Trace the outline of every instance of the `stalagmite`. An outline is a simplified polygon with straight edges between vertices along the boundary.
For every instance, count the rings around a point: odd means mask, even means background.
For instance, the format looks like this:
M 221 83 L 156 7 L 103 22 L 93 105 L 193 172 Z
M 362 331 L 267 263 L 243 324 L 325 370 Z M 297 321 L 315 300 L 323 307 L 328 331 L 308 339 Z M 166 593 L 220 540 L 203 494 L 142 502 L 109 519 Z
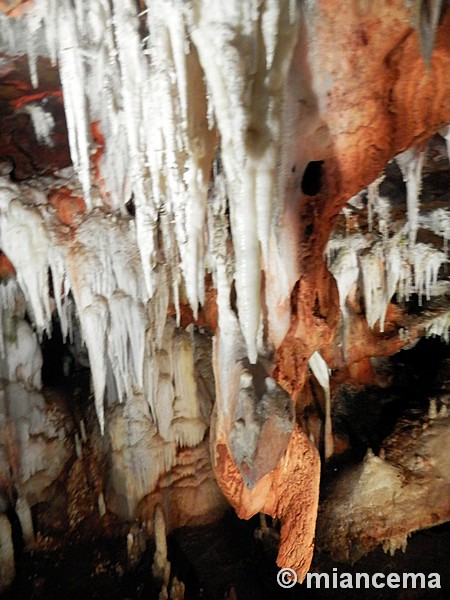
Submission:
M 16 503 L 15 510 L 20 522 L 22 533 L 23 538 L 26 550 L 30 550 L 34 547 L 35 541 L 35 536 L 34 529 L 30 507 L 26 499 L 22 497 L 19 497 Z
M 9 520 L 5 514 L 0 514 L 0 591 L 2 591 L 9 587 L 15 578 L 15 566 L 14 551 L 12 539 L 12 532 Z
M 127 555 L 130 566 L 135 567 L 138 565 L 141 558 L 146 549 L 146 543 L 143 528 L 142 530 L 136 522 L 131 527 L 130 531 L 127 535 Z
M 401 419 L 393 433 L 383 442 L 383 450 L 378 457 L 369 450 L 363 461 L 343 471 L 334 483 L 321 507 L 321 516 L 318 521 L 317 540 L 318 547 L 331 555 L 334 561 L 350 560 L 354 562 L 381 543 L 386 550 L 401 548 L 412 531 L 447 521 L 450 506 L 449 487 L 449 452 L 436 452 L 435 447 L 447 448 L 449 443 L 449 421 L 448 412 L 434 414 L 433 420 L 426 416 L 424 421 L 410 421 Z M 405 440 L 405 445 L 399 445 L 399 440 Z M 386 517 L 380 520 L 380 513 Z M 441 397 L 444 404 L 448 401 Z
M 170 571 L 171 567 L 170 563 L 167 559 L 167 551 L 166 528 L 164 514 L 160 506 L 158 505 L 155 510 L 154 517 L 154 534 L 156 547 L 152 567 L 152 572 L 154 577 L 162 582 L 162 590 L 159 595 L 160 600 L 164 600 L 168 598 L 168 588 L 170 576 Z
M 179 579 L 175 576 L 172 580 L 171 584 L 170 593 L 170 600 L 184 600 L 185 594 L 185 586 L 183 582 L 178 580 Z
M 100 516 L 101 517 L 103 517 L 106 513 L 106 505 L 103 492 L 101 492 L 98 497 L 98 508 Z

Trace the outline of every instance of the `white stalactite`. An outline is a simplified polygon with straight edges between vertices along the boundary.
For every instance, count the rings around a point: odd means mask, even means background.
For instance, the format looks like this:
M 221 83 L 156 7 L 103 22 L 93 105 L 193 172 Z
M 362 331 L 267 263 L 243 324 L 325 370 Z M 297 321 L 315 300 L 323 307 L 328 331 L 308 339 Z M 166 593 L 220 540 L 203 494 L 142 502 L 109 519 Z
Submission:
M 408 229 L 410 252 L 413 254 L 416 241 L 419 218 L 419 214 L 422 170 L 425 156 L 425 151 L 419 149 L 414 147 L 396 156 L 395 159 L 402 173 L 404 182 L 406 183 L 407 201 Z
M 420 215 L 419 208 L 419 197 L 421 186 L 421 175 L 425 152 L 413 148 L 395 157 L 407 186 L 407 222 L 399 227 L 391 219 L 392 206 L 389 200 L 379 195 L 379 184 L 383 179 L 383 175 L 368 187 L 368 231 L 342 237 L 338 235 L 331 237 L 326 249 L 326 255 L 329 269 L 337 281 L 341 311 L 343 315 L 344 325 L 347 318 L 345 300 L 352 286 L 357 282 L 364 298 L 366 318 L 371 329 L 378 323 L 380 332 L 384 332 L 384 323 L 388 307 L 396 293 L 399 301 L 409 301 L 412 294 L 417 294 L 420 306 L 424 297 L 428 300 L 438 292 L 438 280 L 440 268 L 447 262 L 447 247 L 450 236 L 450 221 L 447 209 L 438 208 Z M 443 252 L 431 245 L 416 242 L 417 232 L 420 227 L 428 229 L 443 239 Z M 378 234 L 375 229 L 375 215 L 378 223 Z
M 18 199 L 21 190 L 17 187 L 17 197 L 11 200 L 2 211 L 2 217 L 0 221 L 0 245 L 11 261 L 17 272 L 17 280 L 32 311 L 33 317 L 39 334 L 50 329 L 51 312 L 50 310 L 48 280 L 48 264 L 51 241 L 44 221 L 37 208 L 24 206 Z
M 449 312 L 435 318 L 427 325 L 426 330 L 426 337 L 441 337 L 447 344 L 450 343 L 450 312 Z
M 135 0 L 37 0 L 14 26 L 0 18 L 5 47 L 14 48 L 18 44 L 17 31 L 26 31 L 32 82 L 37 84 L 37 54 L 45 37 L 51 60 L 59 65 L 72 161 L 89 211 L 70 236 L 55 221 L 55 211 L 43 198 L 32 207 L 23 187 L 0 177 L 0 244 L 14 266 L 38 336 L 50 331 L 52 313 L 47 276 L 51 270 L 56 307 L 64 338 L 71 335 L 73 302 L 89 357 L 97 412 L 102 432 L 106 424 L 104 398 L 117 394 L 124 415 L 150 431 L 140 442 L 117 416 L 114 445 L 130 451 L 125 460 L 136 498 L 148 491 L 164 468 L 173 463 L 177 445 L 195 445 L 202 441 L 207 425 L 200 409 L 201 394 L 193 377 L 195 350 L 191 333 L 178 332 L 180 297 L 187 297 L 195 316 L 205 298 L 204 273 L 211 272 L 218 294 L 220 340 L 216 341 L 216 374 L 220 373 L 220 411 L 228 417 L 237 359 L 255 362 L 267 336 L 262 336 L 261 273 L 264 269 L 270 342 L 280 343 L 290 323 L 289 295 L 298 273 L 289 263 L 292 253 L 280 230 L 279 221 L 288 217 L 283 203 L 285 160 L 283 125 L 287 104 L 286 83 L 297 32 L 296 0 L 228 0 L 148 0 L 141 16 Z M 378 180 L 369 191 L 370 225 L 377 216 L 379 237 L 347 236 L 343 243 L 331 241 L 327 250 L 330 268 L 338 283 L 340 308 L 345 319 L 347 294 L 362 279 L 368 325 L 383 328 L 387 308 L 394 294 L 407 298 L 413 293 L 429 298 L 445 255 L 415 242 L 420 221 L 418 210 L 423 153 L 413 149 L 397 157 L 407 186 L 409 247 L 406 253 L 403 232 L 390 233 L 390 204 L 378 195 Z M 53 124 L 41 104 L 31 104 L 25 109 L 32 119 L 38 141 L 50 144 Z M 310 358 L 327 395 L 326 454 L 330 453 L 331 426 L 328 370 L 320 355 Z M 105 138 L 98 164 L 102 198 L 91 180 L 92 126 Z M 2 310 L 0 351 L 4 354 L 10 325 L 5 315 L 13 310 L 10 283 L 1 283 L 0 292 L 7 311 Z M 448 239 L 446 215 L 429 216 L 426 226 Z M 145 458 L 150 444 L 157 443 L 161 456 L 149 466 Z M 38 343 L 34 331 L 25 332 L 21 314 L 18 335 Z M 236 285 L 238 317 L 229 303 L 233 280 Z M 34 372 L 25 371 L 24 384 L 38 385 Z M 136 219 L 128 218 L 125 205 L 133 198 Z M 167 319 L 168 304 L 174 304 L 178 321 Z M 138 445 L 137 458 L 131 453 L 132 444 Z
M 59 67 L 62 86 L 72 162 L 81 182 L 87 206 L 91 207 L 91 187 L 89 149 L 89 126 L 86 96 L 85 71 L 82 58 L 83 50 L 80 46 L 78 30 L 74 11 L 69 0 L 62 0 L 58 10 L 58 19 L 55 25 L 58 38 L 58 51 Z
M 111 207 L 122 212 L 132 193 L 136 209 L 136 234 L 148 296 L 153 297 L 158 286 L 157 257 L 162 250 L 168 267 L 173 301 L 177 307 L 182 274 L 185 291 L 195 316 L 204 298 L 204 281 L 207 250 L 205 231 L 209 179 L 216 135 L 209 128 L 216 122 L 221 136 L 221 154 L 225 170 L 235 256 L 234 277 L 236 283 L 240 325 L 251 362 L 257 361 L 257 340 L 261 333 L 261 268 L 279 272 L 283 282 L 282 289 L 267 277 L 267 300 L 279 315 L 269 324 L 277 340 L 283 335 L 276 330 L 285 326 L 281 313 L 288 313 L 289 284 L 287 275 L 289 268 L 279 246 L 277 221 L 284 209 L 273 210 L 274 198 L 280 203 L 285 186 L 279 167 L 282 155 L 281 140 L 286 81 L 296 34 L 296 3 L 292 0 L 245 3 L 208 3 L 198 0 L 188 2 L 153 0 L 147 3 L 146 18 L 138 15 L 133 0 L 85 2 L 38 0 L 22 19 L 30 32 L 30 62 L 32 69 L 39 35 L 44 36 L 53 62 L 58 59 L 63 90 L 72 159 L 89 209 L 93 205 L 89 156 L 91 149 L 90 125 L 97 121 L 106 144 L 98 164 Z M 149 39 L 141 39 L 141 28 L 146 21 Z M 38 135 L 48 141 L 49 133 L 41 128 Z M 162 232 L 162 248 L 158 247 L 157 228 Z
M 197 47 L 208 84 L 221 137 L 221 153 L 226 177 L 236 264 L 235 275 L 240 326 L 246 343 L 249 360 L 255 363 L 257 355 L 257 335 L 260 324 L 261 296 L 261 249 L 266 266 L 269 261 L 268 249 L 273 218 L 272 199 L 277 191 L 276 167 L 281 133 L 281 113 L 283 105 L 283 89 L 295 38 L 295 11 L 293 2 L 267 2 L 261 12 L 257 1 L 245 3 L 234 0 L 225 4 L 217 0 L 212 3 L 196 0 L 189 15 L 192 38 Z M 264 99 L 267 103 L 267 110 L 262 109 Z
M 43 361 L 41 351 L 36 334 L 25 320 L 17 320 L 13 329 L 11 328 L 6 339 L 3 340 L 3 345 L 5 349 L 5 358 L 0 361 L 0 375 L 9 381 L 19 381 L 29 390 L 35 389 L 39 390 L 42 386 L 41 372 Z
M 416 244 L 414 255 L 414 260 L 413 267 L 414 271 L 415 291 L 418 296 L 420 306 L 424 295 L 427 300 L 430 300 L 433 290 L 437 283 L 439 270 L 442 264 L 446 262 L 445 254 L 425 244 Z
M 102 434 L 103 434 L 105 425 L 104 412 L 104 398 L 106 386 L 107 370 L 107 362 L 106 364 L 107 350 L 108 314 L 108 304 L 106 299 L 102 296 L 95 296 L 90 304 L 80 310 L 79 313 L 83 337 L 89 353 L 90 365 L 93 383 L 96 410 Z
M 446 256 L 448 255 L 448 240 L 450 240 L 450 211 L 446 209 L 438 208 L 425 215 L 421 215 L 419 222 L 421 226 L 430 230 L 437 235 L 443 238 L 443 250 Z
M 328 459 L 333 454 L 334 448 L 331 414 L 331 403 L 330 380 L 330 371 L 327 364 L 318 350 L 309 358 L 309 366 L 313 374 L 324 391 L 325 397 L 325 420 L 324 449 L 325 459 Z

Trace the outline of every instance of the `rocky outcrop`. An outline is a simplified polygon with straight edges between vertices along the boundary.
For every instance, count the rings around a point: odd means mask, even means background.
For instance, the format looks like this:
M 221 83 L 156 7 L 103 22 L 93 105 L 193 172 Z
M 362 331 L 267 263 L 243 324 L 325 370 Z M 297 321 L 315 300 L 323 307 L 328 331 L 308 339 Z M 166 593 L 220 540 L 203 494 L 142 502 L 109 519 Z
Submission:
M 363 462 L 342 474 L 332 486 L 322 504 L 318 521 L 317 540 L 318 548 L 322 551 L 331 554 L 334 560 L 353 562 L 380 544 L 393 555 L 397 549 L 406 549 L 408 537 L 411 532 L 449 521 L 450 511 L 450 484 L 448 480 L 449 434 L 448 411 L 448 397 L 431 400 L 428 415 L 415 422 L 401 421 L 392 435 L 388 437 L 377 457 L 369 450 Z

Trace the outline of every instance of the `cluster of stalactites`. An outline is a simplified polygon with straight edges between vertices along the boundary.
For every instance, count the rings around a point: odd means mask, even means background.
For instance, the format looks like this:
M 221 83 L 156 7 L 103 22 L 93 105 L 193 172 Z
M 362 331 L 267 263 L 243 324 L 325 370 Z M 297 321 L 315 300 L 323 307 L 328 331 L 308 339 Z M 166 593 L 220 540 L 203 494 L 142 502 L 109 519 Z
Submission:
M 450 311 L 440 316 L 436 317 L 429 322 L 426 328 L 426 337 L 439 337 L 448 344 L 450 341 Z
M 358 284 L 364 300 L 367 322 L 372 329 L 378 322 L 382 333 L 389 303 L 396 294 L 399 301 L 408 301 L 415 293 L 420 306 L 424 297 L 428 300 L 439 291 L 437 285 L 441 266 L 447 262 L 447 244 L 450 237 L 450 211 L 440 208 L 420 214 L 421 179 L 425 152 L 421 149 L 413 148 L 395 157 L 406 186 L 407 220 L 400 226 L 391 220 L 391 205 L 389 199 L 379 195 L 379 187 L 383 177 L 371 184 L 367 189 L 368 231 L 358 231 L 342 236 L 332 236 L 326 250 L 328 265 L 337 283 L 340 307 L 345 325 L 348 315 L 346 303 L 349 292 Z M 431 230 L 434 234 L 443 238 L 443 248 L 437 248 L 430 244 L 417 242 L 417 233 L 420 228 Z M 348 212 L 359 197 L 355 197 L 344 210 L 344 215 Z
M 55 218 L 55 209 L 48 203 L 27 206 L 21 185 L 14 184 L 5 177 L 0 180 L 0 245 L 13 264 L 17 275 L 0 282 L 0 354 L 2 369 L 10 381 L 19 380 L 33 388 L 39 388 L 42 362 L 38 339 L 45 333 L 50 334 L 52 317 L 56 309 L 60 320 L 63 337 L 76 349 L 79 331 L 88 351 L 97 413 L 102 431 L 105 423 L 104 408 L 105 395 L 120 402 L 142 393 L 147 399 L 154 421 L 162 438 L 180 445 L 196 445 L 203 437 L 207 425 L 200 410 L 201 398 L 194 379 L 194 341 L 192 333 L 179 333 L 171 320 L 167 321 L 169 285 L 162 285 L 150 301 L 144 282 L 133 220 L 97 212 L 86 216 L 69 237 Z M 160 265 L 160 282 L 167 282 L 170 274 L 169 266 Z M 24 319 L 26 309 L 32 319 L 35 332 Z M 51 273 L 52 289 L 48 283 Z
M 279 272 L 278 290 L 266 290 L 267 298 L 286 299 L 290 295 L 278 249 L 276 222 L 281 210 L 272 206 L 281 188 L 281 136 L 285 83 L 296 35 L 296 2 L 292 0 L 270 0 L 266 2 L 231 0 L 149 1 L 140 15 L 133 0 L 92 1 L 36 0 L 15 29 L 25 30 L 32 83 L 38 83 L 37 55 L 41 52 L 44 38 L 51 60 L 59 66 L 73 164 L 81 183 L 88 210 L 98 203 L 92 195 L 91 166 L 91 124 L 98 121 L 105 143 L 100 165 L 104 201 L 123 213 L 126 202 L 133 196 L 136 212 L 136 235 L 148 297 L 152 297 L 160 286 L 157 266 L 162 254 L 166 263 L 172 264 L 169 284 L 176 305 L 181 283 L 195 315 L 204 298 L 205 268 L 218 272 L 213 257 L 214 231 L 207 227 L 207 199 L 216 181 L 209 181 L 219 139 L 234 251 L 232 273 L 236 286 L 240 326 L 251 362 L 256 362 L 261 325 L 261 267 Z M 31 117 L 41 140 L 50 140 L 51 122 L 41 111 L 32 109 Z M 20 46 L 12 24 L 5 18 L 1 24 L 12 53 Z

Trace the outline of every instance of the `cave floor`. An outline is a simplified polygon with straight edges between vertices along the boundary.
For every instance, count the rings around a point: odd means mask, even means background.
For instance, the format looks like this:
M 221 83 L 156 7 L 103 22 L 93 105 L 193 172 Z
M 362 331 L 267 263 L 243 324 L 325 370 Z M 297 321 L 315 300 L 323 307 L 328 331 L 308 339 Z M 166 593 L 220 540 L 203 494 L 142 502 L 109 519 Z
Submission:
M 390 599 L 407 600 L 412 599 L 447 598 L 450 590 L 450 572 L 448 568 L 450 541 L 450 523 L 411 535 L 405 554 L 398 550 L 392 557 L 378 549 L 351 566 L 333 563 L 322 556 L 315 556 L 312 566 L 331 575 L 334 566 L 341 572 L 389 573 L 420 572 L 426 573 L 437 572 L 441 575 L 441 589 L 384 589 L 380 590 L 320 589 L 307 589 L 305 585 L 283 590 L 276 583 L 277 568 L 275 562 L 275 549 L 256 539 L 254 534 L 259 524 L 258 518 L 241 522 L 231 512 L 217 524 L 193 528 L 181 528 L 168 537 L 169 555 L 173 575 L 186 584 L 185 599 L 219 600 L 223 599 L 268 600 L 274 598 L 286 599 L 295 598 Z M 78 599 L 121 600 L 158 599 L 160 588 L 151 575 L 153 548 L 149 547 L 138 565 L 126 572 L 126 547 L 123 539 L 98 540 L 88 544 L 67 543 L 64 550 L 40 552 L 22 556 L 18 563 L 18 575 L 12 588 L 1 597 L 5 600 L 72 600 Z

